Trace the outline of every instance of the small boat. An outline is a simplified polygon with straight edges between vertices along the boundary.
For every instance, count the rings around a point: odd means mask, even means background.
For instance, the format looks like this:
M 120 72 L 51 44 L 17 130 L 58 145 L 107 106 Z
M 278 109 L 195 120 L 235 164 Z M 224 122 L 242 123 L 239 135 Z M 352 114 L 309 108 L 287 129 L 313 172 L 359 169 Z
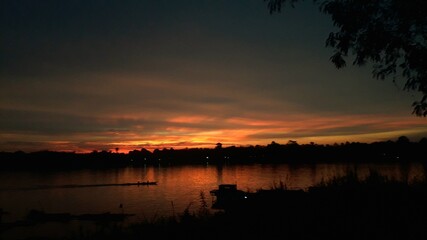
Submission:
M 149 185 L 157 185 L 157 182 L 153 181 L 141 181 L 143 182 L 138 181 L 138 182 L 118 183 L 112 183 L 92 184 L 74 184 L 66 185 L 46 186 L 40 186 L 25 188 L 19 188 L 19 190 L 23 190 L 40 189 L 44 189 L 63 188 L 77 188 L 96 187 L 103 187 L 122 186 L 130 186 Z
M 229 207 L 235 206 L 235 205 L 244 201 L 248 198 L 249 193 L 237 189 L 237 185 L 235 184 L 220 184 L 218 189 L 212 190 L 211 189 L 210 193 L 213 198 L 213 201 L 212 208 L 217 209 L 225 209 Z
M 136 185 L 157 185 L 157 182 L 155 181 L 152 182 L 148 181 L 144 181 L 142 182 L 138 181 Z

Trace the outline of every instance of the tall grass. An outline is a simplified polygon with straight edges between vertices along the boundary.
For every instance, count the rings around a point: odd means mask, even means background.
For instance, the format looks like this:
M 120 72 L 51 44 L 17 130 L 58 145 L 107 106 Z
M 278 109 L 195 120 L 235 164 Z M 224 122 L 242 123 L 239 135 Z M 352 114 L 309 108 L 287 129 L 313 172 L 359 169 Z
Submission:
M 388 178 L 372 170 L 369 175 L 362 178 L 352 171 L 341 177 L 335 177 L 327 181 L 323 181 L 310 189 L 302 193 L 293 194 L 282 181 L 273 185 L 272 189 L 252 193 L 253 200 L 236 211 L 212 213 L 208 205 L 203 190 L 199 195 L 199 206 L 192 211 L 193 202 L 189 204 L 184 210 L 170 217 L 160 217 L 150 221 L 136 223 L 126 227 L 115 226 L 107 231 L 83 235 L 76 239 L 146 239 L 150 238 L 171 239 L 243 239 L 247 238 L 270 239 L 364 239 L 372 238 L 391 239 L 427 239 L 427 185 L 425 180 L 413 182 L 403 181 Z

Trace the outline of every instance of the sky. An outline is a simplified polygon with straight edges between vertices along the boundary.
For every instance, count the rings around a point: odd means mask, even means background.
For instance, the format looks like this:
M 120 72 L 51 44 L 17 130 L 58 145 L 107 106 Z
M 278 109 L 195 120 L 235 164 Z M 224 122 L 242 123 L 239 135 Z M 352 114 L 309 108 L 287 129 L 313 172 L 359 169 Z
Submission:
M 411 103 L 420 97 L 415 93 L 402 90 L 404 81 L 373 80 L 370 65 L 363 67 L 348 66 L 339 70 L 328 60 L 334 50 L 325 46 L 325 40 L 334 27 L 329 17 L 319 12 L 317 7 L 309 1 L 285 9 L 279 14 L 270 14 L 266 3 L 261 0 L 184 0 L 180 1 L 164 0 L 136 1 L 90 0 L 60 1 L 0 0 L 0 151 L 35 151 L 46 150 L 86 152 L 119 148 L 123 152 L 135 149 L 214 147 L 219 141 L 225 146 L 267 145 L 273 141 L 284 144 L 291 140 L 306 143 L 330 144 L 345 142 L 370 142 L 396 139 L 404 134 L 414 141 L 427 136 L 427 119 L 412 115 Z

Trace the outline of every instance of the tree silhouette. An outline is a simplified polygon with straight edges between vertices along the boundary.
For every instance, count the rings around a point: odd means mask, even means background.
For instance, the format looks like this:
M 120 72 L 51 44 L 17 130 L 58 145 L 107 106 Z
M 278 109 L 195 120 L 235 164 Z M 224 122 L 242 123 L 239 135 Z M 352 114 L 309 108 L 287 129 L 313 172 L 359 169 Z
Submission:
M 334 24 L 340 30 L 330 33 L 325 45 L 335 49 L 334 53 L 330 58 L 337 68 L 346 67 L 346 58 L 350 55 L 354 56 L 353 65 L 361 66 L 371 62 L 373 76 L 378 79 L 384 79 L 391 76 L 394 83 L 397 76 L 402 76 L 405 81 L 404 90 L 414 90 L 422 94 L 421 100 L 413 102 L 413 114 L 420 116 L 427 116 L 427 1 L 423 0 L 319 0 L 313 0 L 314 3 L 319 5 L 319 10 L 331 16 Z M 299 0 L 264 0 L 268 5 L 270 13 L 279 12 L 287 4 L 292 6 Z
M 400 136 L 397 140 L 397 143 L 401 144 L 405 144 L 410 143 L 410 141 L 408 137 L 404 136 Z

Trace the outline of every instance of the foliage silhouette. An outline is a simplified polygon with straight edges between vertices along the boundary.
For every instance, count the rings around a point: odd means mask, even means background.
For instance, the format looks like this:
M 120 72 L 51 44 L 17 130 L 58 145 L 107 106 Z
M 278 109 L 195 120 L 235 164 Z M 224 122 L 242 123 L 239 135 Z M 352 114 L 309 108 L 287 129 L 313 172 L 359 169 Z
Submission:
M 330 59 L 338 69 L 346 66 L 346 58 L 352 54 L 355 58 L 352 65 L 361 66 L 372 62 L 373 76 L 378 79 L 384 79 L 389 76 L 396 82 L 396 76 L 401 75 L 406 81 L 403 89 L 419 91 L 422 96 L 420 100 L 413 103 L 413 114 L 420 116 L 427 116 L 427 0 L 379 0 L 375 1 L 367 0 L 313 0 L 314 3 L 319 5 L 320 11 L 331 16 L 332 20 L 338 31 L 330 33 L 325 45 L 336 49 Z M 268 2 L 270 13 L 279 12 L 287 3 L 293 7 L 298 0 L 263 0 Z
M 297 164 L 301 163 L 350 162 L 358 163 L 365 162 L 373 163 L 386 162 L 393 162 L 402 163 L 413 161 L 425 163 L 425 152 L 427 141 L 425 137 L 418 142 L 412 142 L 405 136 L 401 136 L 395 141 L 390 141 L 367 143 L 351 142 L 329 145 L 321 145 L 313 143 L 305 144 L 299 144 L 291 139 L 287 144 L 280 144 L 274 141 L 265 146 L 244 146 L 239 147 L 233 146 L 217 148 L 167 149 L 157 149 L 151 152 L 146 149 L 128 151 L 128 154 L 108 151 L 94 151 L 90 153 L 60 152 L 45 151 L 29 153 L 19 152 L 0 152 L 0 170 L 20 169 L 39 170 L 43 171 L 54 169 L 69 170 L 83 168 L 90 168 L 94 169 L 136 166 L 143 166 L 148 164 L 163 165 L 196 164 L 213 164 L 219 166 L 227 164 L 274 163 L 286 163 Z
M 311 187 L 307 191 L 299 190 L 288 190 L 283 185 L 267 190 L 260 189 L 255 192 L 248 192 L 248 197 L 228 210 L 211 212 L 205 205 L 204 196 L 200 195 L 200 208 L 204 211 L 194 212 L 190 211 L 188 207 L 178 214 L 178 218 L 161 216 L 153 221 L 146 220 L 128 225 L 110 225 L 106 228 L 101 228 L 73 238 L 65 238 L 78 240 L 87 239 L 197 239 L 349 239 L 426 239 L 427 207 L 425 203 L 427 200 L 426 179 L 412 183 L 391 180 L 374 172 L 363 179 L 350 171 L 346 176 L 334 178 L 330 181 Z

